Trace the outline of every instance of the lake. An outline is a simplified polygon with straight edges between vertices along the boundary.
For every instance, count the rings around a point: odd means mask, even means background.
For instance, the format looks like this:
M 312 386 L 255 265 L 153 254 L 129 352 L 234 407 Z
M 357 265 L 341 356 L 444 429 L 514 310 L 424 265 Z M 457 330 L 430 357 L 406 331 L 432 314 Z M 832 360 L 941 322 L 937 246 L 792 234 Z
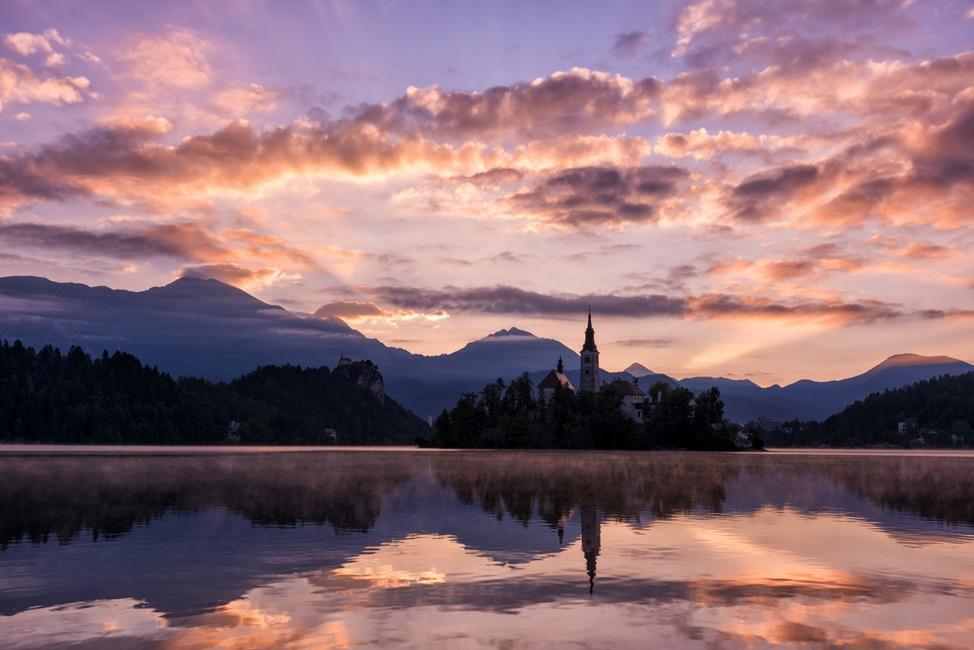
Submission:
M 534 648 L 723 648 L 750 647 L 974 648 L 974 455 L 961 453 L 779 453 L 753 454 L 290 449 L 0 448 L 0 648 L 22 648 Z

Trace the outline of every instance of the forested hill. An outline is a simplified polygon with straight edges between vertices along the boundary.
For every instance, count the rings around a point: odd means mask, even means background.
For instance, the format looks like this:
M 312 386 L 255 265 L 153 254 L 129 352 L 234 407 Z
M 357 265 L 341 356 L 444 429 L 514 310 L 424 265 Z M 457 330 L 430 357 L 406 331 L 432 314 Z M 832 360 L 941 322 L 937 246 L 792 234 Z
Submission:
M 906 446 L 917 444 L 940 447 L 974 445 L 974 372 L 961 375 L 941 377 L 916 383 L 906 387 L 873 394 L 825 420 L 817 437 L 821 443 L 839 446 L 887 445 Z
M 331 371 L 327 367 L 264 366 L 229 383 L 216 383 L 201 379 L 187 378 L 176 380 L 122 351 L 92 358 L 80 348 L 72 347 L 65 355 L 51 345 L 36 351 L 19 343 L 0 342 L 0 442 L 140 444 L 217 444 L 229 441 L 245 444 L 363 444 L 410 443 L 429 432 L 426 423 L 383 393 L 382 378 L 375 365 L 360 361 Z

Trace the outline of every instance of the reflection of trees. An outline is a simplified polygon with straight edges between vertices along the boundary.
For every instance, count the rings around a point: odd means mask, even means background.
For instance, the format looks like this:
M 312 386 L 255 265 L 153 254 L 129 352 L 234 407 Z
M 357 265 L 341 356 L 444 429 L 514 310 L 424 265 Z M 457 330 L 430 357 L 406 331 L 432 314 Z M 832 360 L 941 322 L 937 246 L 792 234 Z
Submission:
M 793 476 L 808 474 L 824 474 L 836 483 L 884 508 L 913 513 L 925 518 L 952 524 L 962 523 L 974 526 L 974 458 L 919 456 L 788 456 L 760 457 L 748 456 L 747 471 L 773 472 Z
M 301 522 L 328 523 L 340 531 L 367 530 L 375 524 L 384 496 L 411 477 L 422 478 L 431 465 L 439 482 L 453 490 L 462 502 L 476 505 L 497 518 L 507 515 L 526 525 L 534 516 L 558 531 L 580 508 L 596 512 L 598 518 L 637 520 L 645 512 L 661 519 L 696 509 L 719 513 L 725 504 L 726 482 L 738 478 L 757 488 L 753 507 L 786 499 L 772 492 L 775 485 L 795 491 L 805 487 L 808 478 L 824 478 L 883 507 L 910 512 L 944 522 L 974 524 L 974 459 L 922 457 L 786 456 L 750 454 L 546 452 L 350 452 L 169 456 L 0 456 L 0 548 L 22 537 L 37 542 L 53 538 L 66 543 L 85 530 L 97 538 L 118 536 L 169 511 L 193 511 L 212 506 L 228 508 L 261 525 L 291 525 Z M 830 507 L 832 495 L 808 495 L 803 503 Z
M 725 499 L 724 483 L 739 472 L 739 465 L 729 457 L 702 453 L 543 453 L 521 452 L 484 453 L 474 452 L 437 456 L 434 462 L 437 478 L 445 485 L 451 487 L 463 502 L 478 505 L 498 518 L 507 514 L 526 525 L 535 515 L 558 531 L 560 540 L 564 524 L 578 507 L 582 549 L 590 594 L 594 590 L 598 557 L 601 551 L 601 527 L 604 517 L 635 520 L 648 511 L 658 519 L 699 508 L 718 513 Z
M 292 525 L 301 522 L 330 524 L 338 531 L 363 531 L 375 524 L 384 494 L 408 478 L 407 466 L 389 454 L 349 453 L 304 453 L 174 456 L 144 456 L 0 457 L 0 547 L 23 538 L 36 542 L 46 541 L 52 536 L 63 544 L 72 540 L 82 531 L 89 531 L 94 538 L 118 536 L 169 511 L 194 511 L 205 507 L 221 506 L 242 514 L 258 525 Z
M 535 516 L 558 530 L 559 538 L 566 521 L 578 510 L 581 529 L 581 541 L 590 593 L 594 588 L 597 560 L 601 550 L 601 522 L 606 518 L 638 520 L 642 512 L 661 519 L 698 509 L 719 513 L 725 501 L 725 483 L 734 478 L 758 485 L 758 498 L 750 505 L 755 509 L 767 503 L 780 503 L 788 497 L 773 493 L 775 486 L 788 486 L 785 495 L 812 484 L 806 478 L 824 478 L 885 508 L 914 512 L 924 518 L 974 525 L 974 460 L 953 458 L 834 456 L 789 456 L 742 454 L 666 453 L 590 453 L 474 452 L 437 456 L 433 464 L 439 481 L 452 489 L 463 502 L 479 506 L 499 519 L 506 514 L 526 525 Z M 817 508 L 850 504 L 832 503 L 833 493 L 806 495 L 806 502 Z
M 453 489 L 463 502 L 479 505 L 488 512 L 500 517 L 506 513 L 525 524 L 535 515 L 555 528 L 562 524 L 576 506 L 595 508 L 609 517 L 636 519 L 647 510 L 660 519 L 697 508 L 719 513 L 725 497 L 724 483 L 738 474 L 740 466 L 732 457 L 701 453 L 603 453 L 565 452 L 553 453 L 517 452 L 487 453 L 475 452 L 440 455 L 433 460 L 436 474 L 441 483 Z
M 609 518 L 636 519 L 645 511 L 660 519 L 696 509 L 719 513 L 725 501 L 725 485 L 729 479 L 740 477 L 742 481 L 766 481 L 763 486 L 772 489 L 775 481 L 801 489 L 806 487 L 805 478 L 824 478 L 884 508 L 911 512 L 928 519 L 974 525 L 974 459 L 953 457 L 729 454 L 683 453 L 469 452 L 435 456 L 434 465 L 438 479 L 466 503 L 475 504 L 497 517 L 508 515 L 525 524 L 534 516 L 560 529 L 578 506 L 594 509 Z M 803 501 L 821 507 L 844 505 L 830 503 L 831 495 L 811 495 Z M 783 495 L 758 492 L 757 498 L 765 503 L 780 503 Z

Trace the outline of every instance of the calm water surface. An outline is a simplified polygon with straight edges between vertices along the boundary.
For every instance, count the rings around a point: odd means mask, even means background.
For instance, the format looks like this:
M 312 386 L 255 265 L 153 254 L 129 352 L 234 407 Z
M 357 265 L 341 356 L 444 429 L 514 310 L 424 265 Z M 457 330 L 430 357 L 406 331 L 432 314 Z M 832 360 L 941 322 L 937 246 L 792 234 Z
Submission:
M 326 450 L 235 453 L 231 451 L 57 450 L 26 454 L 0 449 L 0 648 L 269 648 L 434 647 L 713 648 L 760 647 L 974 648 L 974 455 L 422 452 Z

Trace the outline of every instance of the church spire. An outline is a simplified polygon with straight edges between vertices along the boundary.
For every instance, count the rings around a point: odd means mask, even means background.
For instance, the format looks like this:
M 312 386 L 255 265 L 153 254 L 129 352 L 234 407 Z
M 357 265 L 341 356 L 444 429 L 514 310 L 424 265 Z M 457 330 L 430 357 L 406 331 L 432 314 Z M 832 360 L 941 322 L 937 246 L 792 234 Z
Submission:
M 589 306 L 587 324 L 584 343 L 580 353 L 580 390 L 586 392 L 597 392 L 600 388 L 599 353 L 595 341 L 595 333 L 592 325 L 591 306 Z
M 587 327 L 585 331 L 585 341 L 583 346 L 583 350 L 597 350 L 594 337 L 594 329 L 592 325 L 591 307 L 589 306 Z

